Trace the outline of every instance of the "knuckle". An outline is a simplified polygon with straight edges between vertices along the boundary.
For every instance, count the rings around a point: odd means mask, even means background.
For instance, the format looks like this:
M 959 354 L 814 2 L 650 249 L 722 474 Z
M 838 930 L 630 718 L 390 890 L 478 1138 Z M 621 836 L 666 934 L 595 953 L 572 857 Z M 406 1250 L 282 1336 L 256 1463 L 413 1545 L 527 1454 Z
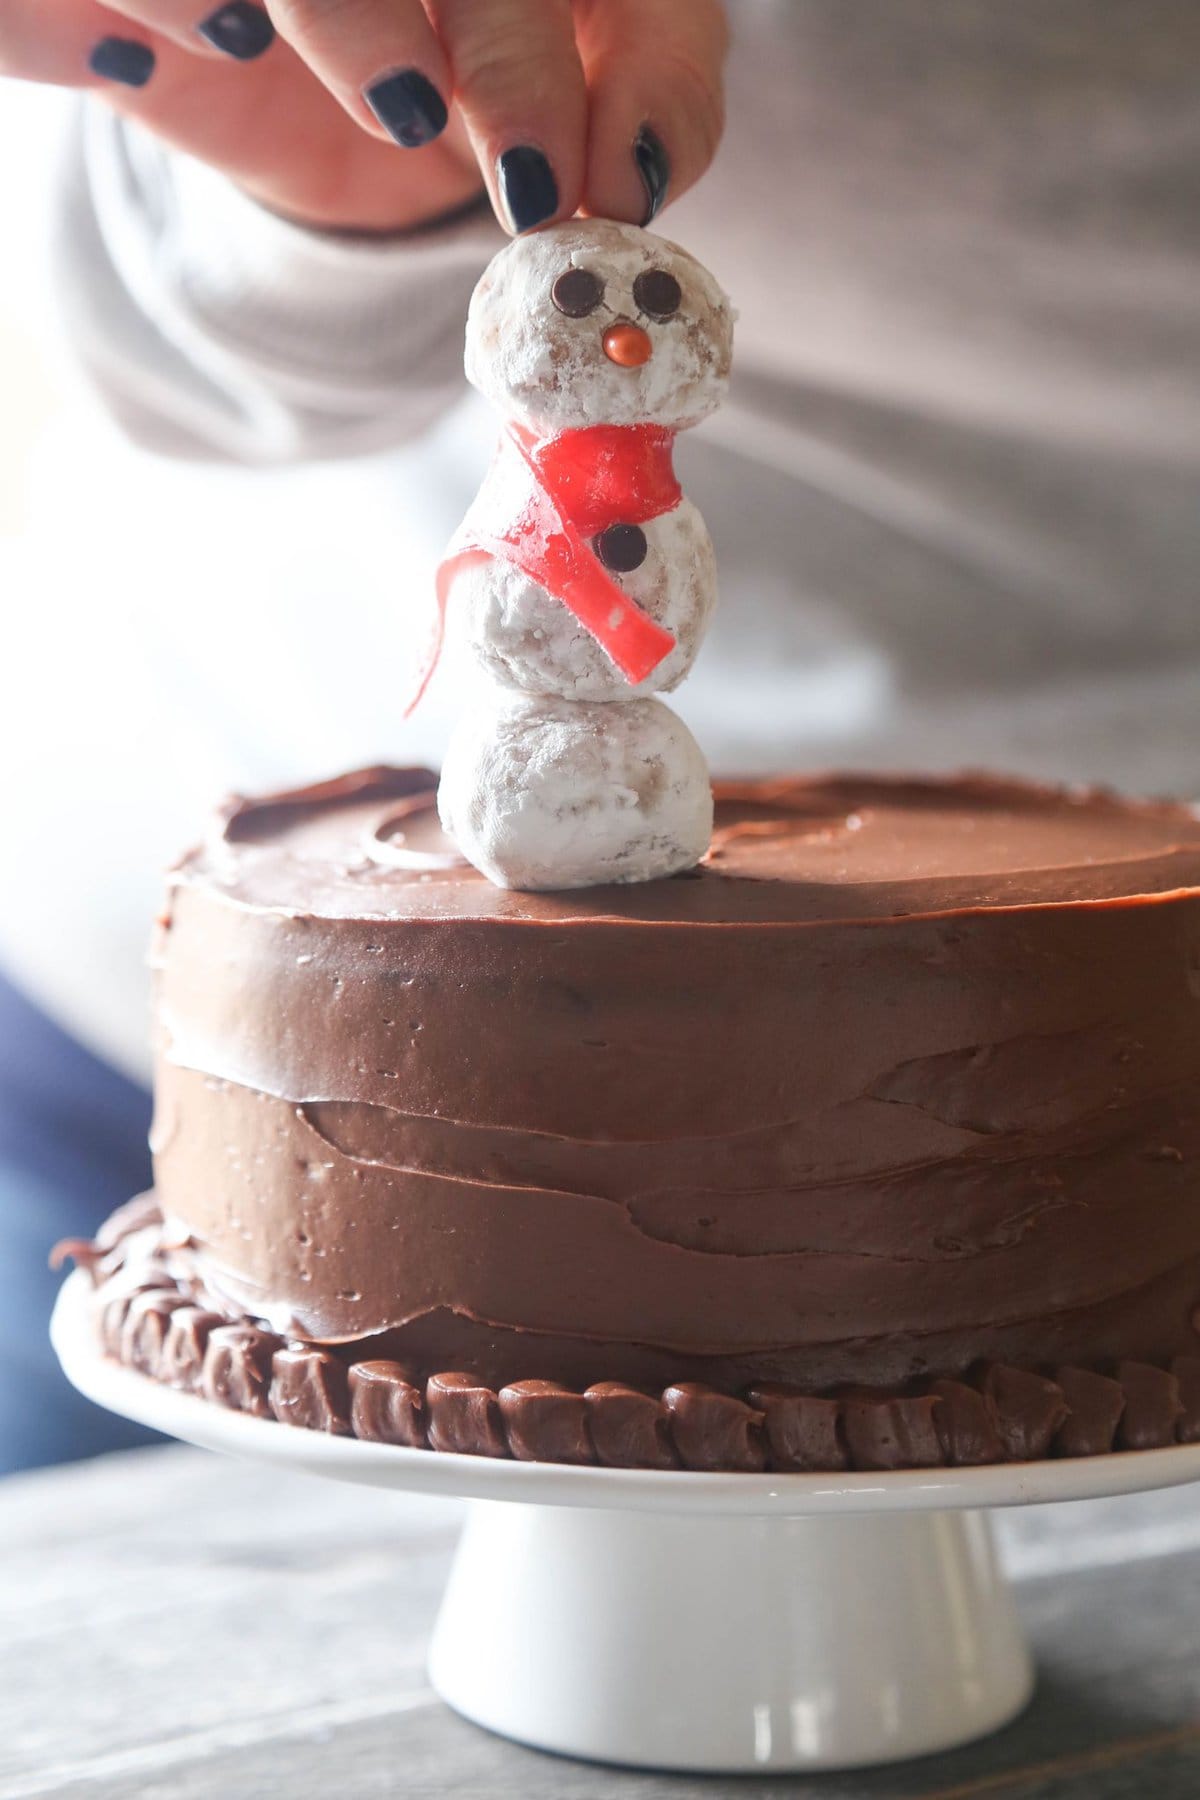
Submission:
M 557 4 L 544 8 L 535 30 L 523 8 L 500 6 L 481 8 L 470 15 L 470 24 L 455 36 L 452 55 L 456 84 L 466 91 L 473 87 L 499 96 L 532 94 L 549 101 L 569 83 L 573 72 L 581 84 L 568 15 Z
M 719 63 L 723 65 L 731 46 L 731 32 L 726 5 L 720 0 L 709 0 L 714 53 Z
M 281 36 L 295 44 L 336 40 L 339 44 L 352 39 L 356 31 L 369 21 L 376 9 L 375 0 L 266 0 L 268 13 Z
M 552 67 L 552 59 L 538 54 L 526 54 L 516 50 L 502 39 L 489 36 L 460 49 L 454 60 L 456 83 L 465 91 L 485 89 L 494 94 L 503 95 L 542 88 Z
M 664 85 L 673 89 L 679 103 L 681 115 L 687 118 L 691 142 L 706 165 L 713 159 L 724 132 L 725 110 L 723 85 L 718 69 L 707 67 L 687 57 L 671 56 L 663 67 Z

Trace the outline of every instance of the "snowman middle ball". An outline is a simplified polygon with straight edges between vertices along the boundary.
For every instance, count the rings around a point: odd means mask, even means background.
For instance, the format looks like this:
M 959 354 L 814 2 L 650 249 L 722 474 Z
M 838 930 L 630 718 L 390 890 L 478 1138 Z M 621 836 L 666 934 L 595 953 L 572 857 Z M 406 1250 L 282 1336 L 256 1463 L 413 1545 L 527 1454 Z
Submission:
M 660 701 L 644 698 L 619 707 L 512 695 L 468 715 L 453 734 L 444 761 L 438 797 L 442 826 L 472 864 L 498 886 L 527 890 L 550 890 L 659 879 L 693 866 L 709 847 L 714 807 L 707 768 L 699 747 L 682 721 Z
M 675 637 L 675 647 L 642 682 L 631 684 L 571 611 L 514 564 L 493 558 L 462 569 L 455 582 L 456 628 L 485 672 L 500 685 L 534 694 L 579 700 L 619 702 L 673 689 L 688 675 L 701 646 L 716 603 L 717 581 L 711 540 L 698 509 L 685 498 L 673 511 L 644 524 L 645 557 L 636 567 L 613 574 L 624 591 L 655 621 Z

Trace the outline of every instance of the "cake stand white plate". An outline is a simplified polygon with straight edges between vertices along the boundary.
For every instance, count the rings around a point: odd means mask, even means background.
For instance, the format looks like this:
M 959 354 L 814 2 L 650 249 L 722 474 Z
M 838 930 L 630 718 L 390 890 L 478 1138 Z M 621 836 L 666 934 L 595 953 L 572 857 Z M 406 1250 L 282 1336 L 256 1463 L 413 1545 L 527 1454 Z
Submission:
M 95 1339 L 86 1276 L 66 1282 L 51 1322 L 54 1346 L 71 1383 L 97 1404 L 195 1445 L 351 1482 L 470 1498 L 472 1505 L 431 1644 L 433 1686 L 454 1709 L 492 1730 L 543 1749 L 607 1762 L 677 1770 L 777 1772 L 867 1765 L 949 1749 L 1004 1725 L 1026 1705 L 1034 1685 L 1031 1664 L 983 1508 L 1130 1493 L 1200 1480 L 1200 1445 L 1076 1460 L 977 1468 L 813 1476 L 667 1473 L 514 1462 L 402 1449 L 295 1429 L 229 1411 L 163 1386 L 104 1358 Z

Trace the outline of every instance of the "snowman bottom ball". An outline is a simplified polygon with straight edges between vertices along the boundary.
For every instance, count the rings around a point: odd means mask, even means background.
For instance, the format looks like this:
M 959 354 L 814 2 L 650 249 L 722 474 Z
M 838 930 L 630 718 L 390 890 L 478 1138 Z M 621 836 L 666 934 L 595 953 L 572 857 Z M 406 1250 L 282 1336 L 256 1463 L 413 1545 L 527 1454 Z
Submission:
M 620 705 L 513 696 L 474 712 L 456 731 L 447 750 L 439 791 L 441 823 L 467 859 L 496 885 L 523 890 L 549 890 L 659 879 L 692 867 L 708 849 L 714 816 L 709 773 L 700 749 L 683 723 L 663 703 L 645 698 Z

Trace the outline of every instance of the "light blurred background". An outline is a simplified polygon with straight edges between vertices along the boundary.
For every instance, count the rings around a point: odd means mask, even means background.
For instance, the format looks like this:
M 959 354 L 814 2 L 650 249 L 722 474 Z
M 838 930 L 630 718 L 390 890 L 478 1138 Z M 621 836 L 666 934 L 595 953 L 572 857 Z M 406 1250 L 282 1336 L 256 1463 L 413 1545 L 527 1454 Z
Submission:
M 54 279 L 55 180 L 78 100 L 56 90 L 0 80 L 0 159 L 22 177 L 0 184 L 0 235 L 7 271 L 0 285 L 0 600 L 5 629 L 0 731 L 0 970 L 15 971 L 39 1004 L 128 1074 L 148 1072 L 145 948 L 166 865 L 198 836 L 215 802 L 230 789 L 268 789 L 378 760 L 426 761 L 438 758 L 454 703 L 454 681 L 442 680 L 414 722 L 399 717 L 429 613 L 434 563 L 478 476 L 478 457 L 459 448 L 476 431 L 457 414 L 422 442 L 421 453 L 265 470 L 175 460 L 136 449 L 112 422 L 73 363 L 58 324 Z M 57 889 L 71 924 L 71 955 L 57 956 L 45 909 Z M 382 563 L 365 593 L 363 565 L 347 550 L 369 542 Z M 378 658 L 393 658 L 395 683 L 378 680 Z M 80 931 L 94 946 L 82 981 Z

